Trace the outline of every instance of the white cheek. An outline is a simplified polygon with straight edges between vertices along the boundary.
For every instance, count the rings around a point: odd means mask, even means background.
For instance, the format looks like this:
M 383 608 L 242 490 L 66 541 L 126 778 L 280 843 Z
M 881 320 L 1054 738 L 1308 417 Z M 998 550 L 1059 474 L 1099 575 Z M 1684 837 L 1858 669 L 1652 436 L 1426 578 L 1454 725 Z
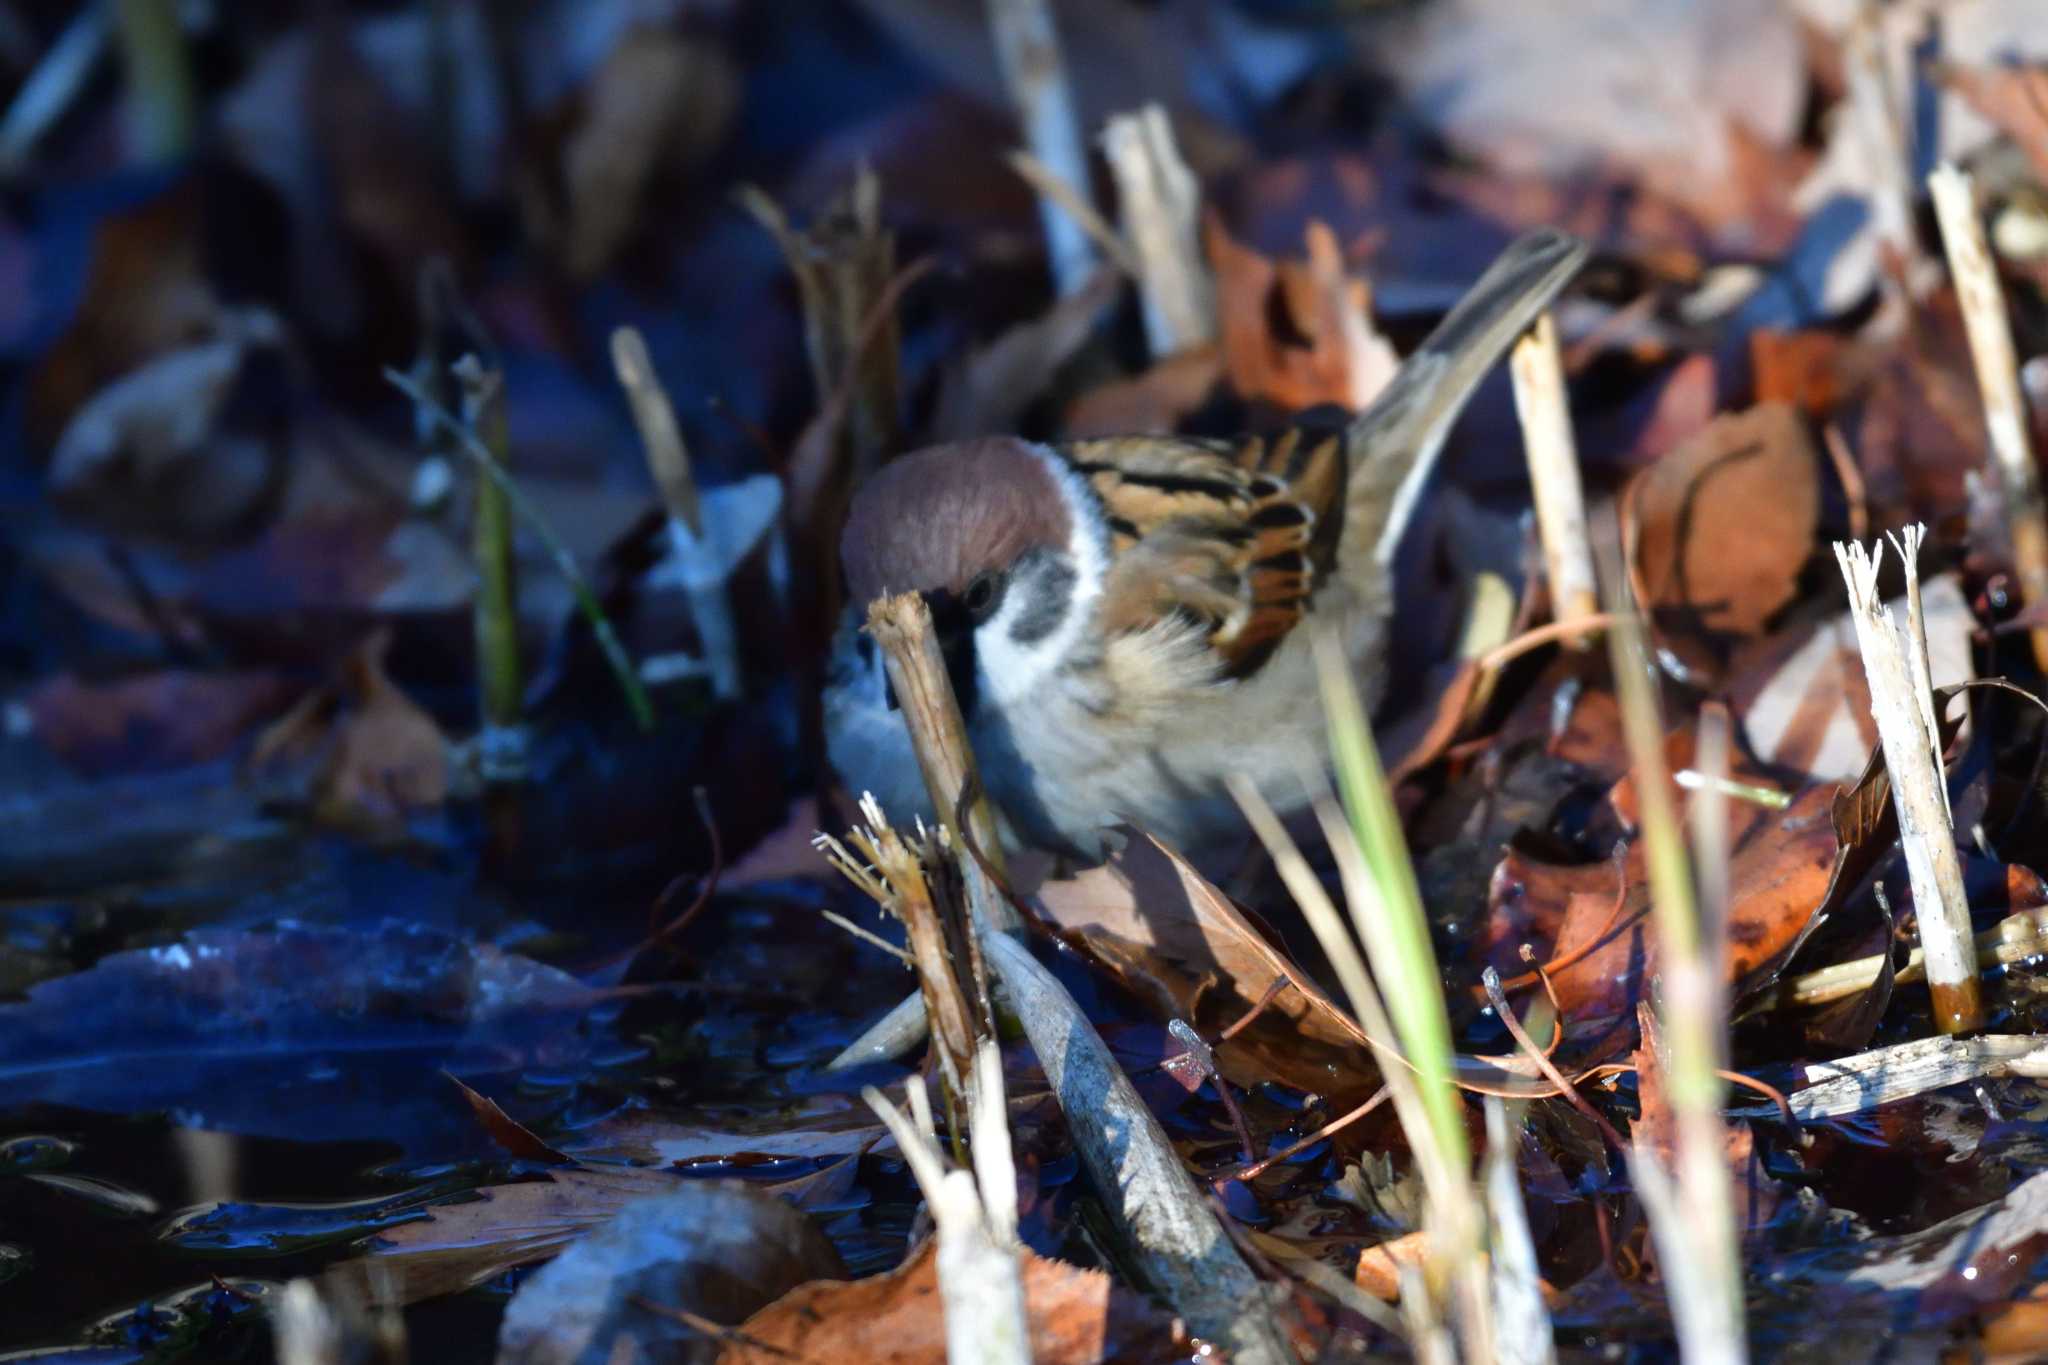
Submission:
M 1014 593 L 996 614 L 975 630 L 975 654 L 981 690 L 999 704 L 1006 705 L 1029 693 L 1059 659 L 1055 650 L 1064 632 L 1065 622 L 1049 636 L 1023 645 L 1012 638 L 1011 629 L 1020 608 Z

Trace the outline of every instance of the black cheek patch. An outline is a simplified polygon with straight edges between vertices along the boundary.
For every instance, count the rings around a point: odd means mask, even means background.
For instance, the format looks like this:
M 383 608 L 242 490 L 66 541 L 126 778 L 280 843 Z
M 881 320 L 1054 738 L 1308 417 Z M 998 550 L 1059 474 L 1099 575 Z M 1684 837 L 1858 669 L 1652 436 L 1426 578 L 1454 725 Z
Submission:
M 1022 607 L 1009 630 L 1010 638 L 1017 644 L 1032 644 L 1044 639 L 1057 629 L 1068 611 L 1078 579 L 1076 571 L 1064 556 L 1047 555 L 1033 564 L 1019 564 L 1010 591 L 1022 594 Z

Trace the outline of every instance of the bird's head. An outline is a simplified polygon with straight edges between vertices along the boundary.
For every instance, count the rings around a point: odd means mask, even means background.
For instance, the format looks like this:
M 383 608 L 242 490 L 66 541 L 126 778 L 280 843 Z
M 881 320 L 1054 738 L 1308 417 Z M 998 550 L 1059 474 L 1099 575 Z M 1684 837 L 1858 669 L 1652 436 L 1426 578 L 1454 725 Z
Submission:
M 1085 482 L 1054 450 L 1013 437 L 994 437 L 929 448 L 894 459 L 857 491 L 841 539 L 841 555 L 851 602 L 858 611 L 884 595 L 913 591 L 927 599 L 963 712 L 971 714 L 983 686 L 999 704 L 1027 692 L 1057 668 L 1083 639 L 1090 602 L 1099 593 L 1108 555 L 1101 512 Z

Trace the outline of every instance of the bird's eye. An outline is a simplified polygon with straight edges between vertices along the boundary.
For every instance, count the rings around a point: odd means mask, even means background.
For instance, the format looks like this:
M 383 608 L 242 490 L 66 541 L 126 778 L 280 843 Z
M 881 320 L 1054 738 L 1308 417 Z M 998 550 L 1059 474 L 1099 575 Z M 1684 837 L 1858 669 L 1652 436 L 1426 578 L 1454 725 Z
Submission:
M 970 618 L 977 624 L 987 620 L 993 614 L 1002 594 L 1003 580 L 998 571 L 990 570 L 979 574 L 969 582 L 961 597 L 962 604 Z

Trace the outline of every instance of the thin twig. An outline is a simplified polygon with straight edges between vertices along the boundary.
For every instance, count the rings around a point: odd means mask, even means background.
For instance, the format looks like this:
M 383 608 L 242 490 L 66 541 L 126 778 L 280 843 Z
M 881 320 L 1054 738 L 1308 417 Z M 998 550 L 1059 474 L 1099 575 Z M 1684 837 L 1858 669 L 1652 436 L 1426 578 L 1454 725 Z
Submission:
M 1593 1123 L 1614 1150 L 1622 1151 L 1627 1142 L 1605 1117 L 1578 1093 L 1576 1089 L 1557 1067 L 1546 1050 L 1536 1044 L 1503 994 L 1498 972 L 1490 966 L 1482 972 L 1482 982 L 1495 1013 L 1523 1051 L 1576 1109 Z

